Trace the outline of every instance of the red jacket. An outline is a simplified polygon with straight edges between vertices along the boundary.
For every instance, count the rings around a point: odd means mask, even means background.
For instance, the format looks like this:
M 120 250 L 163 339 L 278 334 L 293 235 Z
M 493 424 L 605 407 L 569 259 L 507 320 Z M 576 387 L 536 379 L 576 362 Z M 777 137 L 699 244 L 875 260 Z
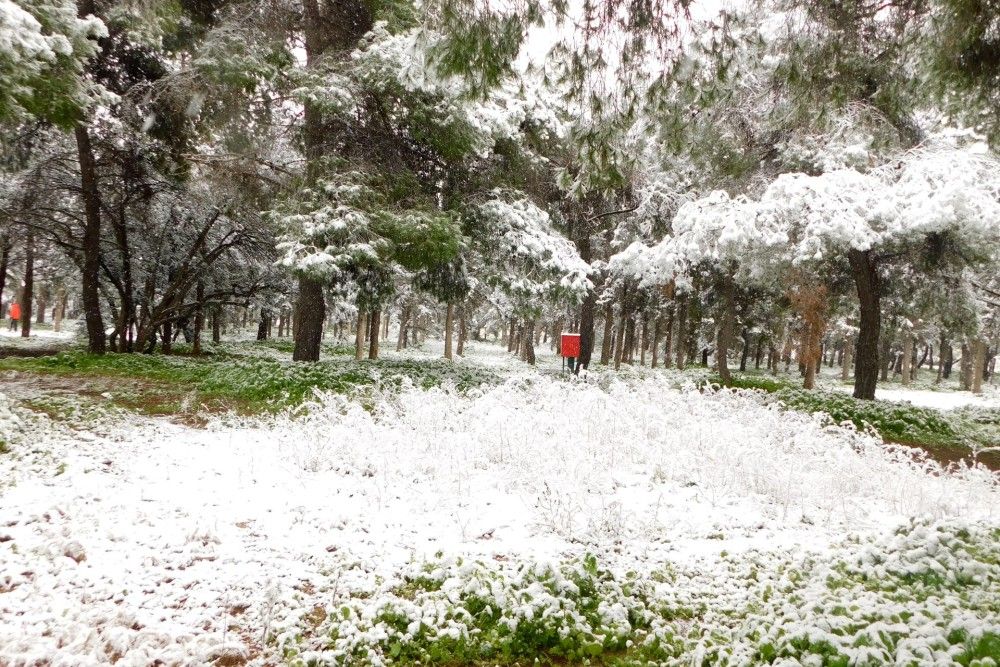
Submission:
M 19 302 L 14 301 L 10 306 L 10 315 L 11 319 L 15 320 L 19 320 L 21 315 L 21 307 Z

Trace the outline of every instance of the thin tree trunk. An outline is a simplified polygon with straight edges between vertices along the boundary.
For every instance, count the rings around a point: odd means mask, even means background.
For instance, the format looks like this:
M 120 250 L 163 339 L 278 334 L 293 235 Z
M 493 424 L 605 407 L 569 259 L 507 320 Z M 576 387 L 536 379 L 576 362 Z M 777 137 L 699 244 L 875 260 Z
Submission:
M 212 337 L 213 343 L 221 343 L 221 320 L 222 316 L 221 309 L 222 307 L 217 305 L 212 310 Z
M 671 368 L 673 365 L 672 351 L 673 335 L 673 326 L 675 315 L 675 310 L 673 306 L 669 310 L 665 324 L 663 328 L 663 336 L 665 340 L 664 344 L 663 359 L 663 364 L 665 368 Z
M 624 347 L 622 361 L 630 366 L 634 361 L 634 351 L 636 344 L 636 322 L 634 314 L 630 314 L 625 320 Z
M 53 312 L 53 330 L 59 333 L 62 329 L 62 322 L 65 316 L 67 296 L 67 292 L 65 287 L 60 287 L 57 293 L 56 305 Z
M 456 350 L 456 354 L 460 357 L 464 356 L 464 350 L 467 334 L 466 309 L 463 302 L 458 308 L 459 328 L 457 345 Z
M 960 371 L 959 385 L 961 390 L 970 390 L 972 382 L 972 349 L 968 343 L 963 343 L 961 348 Z
M 453 358 L 452 349 L 452 335 L 454 311 L 454 304 L 448 301 L 446 312 L 445 325 L 444 358 L 451 360 Z
M 611 359 L 614 321 L 613 316 L 613 306 L 609 301 L 605 307 L 603 333 L 601 357 L 600 364 L 607 365 Z
M 905 387 L 911 384 L 912 374 L 913 336 L 908 331 L 905 331 L 903 337 L 903 346 L 901 358 L 901 369 L 902 383 Z
M 84 206 L 85 220 L 83 239 L 83 254 L 81 295 L 88 337 L 88 352 L 95 354 L 104 354 L 108 345 L 101 312 L 100 297 L 101 233 L 101 205 L 97 179 L 95 159 L 88 129 L 83 125 L 77 125 L 74 130 L 77 148 L 80 171 L 82 197 Z
M 356 361 L 364 358 L 364 349 L 366 330 L 367 320 L 365 312 L 359 308 L 356 325 L 355 356 Z
M 720 306 L 720 314 L 717 332 L 717 342 L 716 357 L 717 367 L 722 383 L 726 386 L 731 386 L 732 378 L 728 363 L 728 353 L 731 346 L 735 315 L 735 302 L 734 285 L 731 276 L 723 276 L 719 284 Z
M 192 351 L 195 356 L 200 355 L 202 351 L 202 332 L 204 328 L 204 281 L 198 280 L 196 287 L 196 305 L 194 327 L 193 347 Z M 123 337 L 126 334 L 122 332 Z
M 34 280 L 34 234 L 29 228 L 25 241 L 25 269 L 23 281 L 24 285 L 21 296 L 21 336 L 27 339 L 30 335 Z
M 986 369 L 986 362 L 987 344 L 980 338 L 975 338 L 972 343 L 972 372 L 971 389 L 974 394 L 982 394 L 984 374 Z
M 262 308 L 257 332 L 257 341 L 263 341 L 268 339 L 270 326 L 270 313 L 267 308 Z
M 685 342 L 687 333 L 688 301 L 687 295 L 681 294 L 676 301 L 677 324 L 675 337 L 676 343 L 676 366 L 679 371 L 685 369 Z
M 616 330 L 615 339 L 614 366 L 615 370 L 619 370 L 625 353 L 625 345 L 627 336 L 626 332 L 628 319 L 623 301 L 619 318 L 619 323 Z
M 844 341 L 844 347 L 841 362 L 841 381 L 847 381 L 850 377 L 850 372 L 853 362 L 854 342 L 853 337 L 847 337 Z
M 648 346 L 648 321 L 644 314 L 642 319 L 640 337 L 639 335 L 640 358 L 640 366 L 645 366 L 646 351 Z
M 744 327 L 741 333 L 742 343 L 743 341 L 742 347 L 740 365 L 740 371 L 745 372 L 746 370 L 747 362 L 749 358 L 750 342 L 750 334 L 748 329 Z
M 407 332 L 407 328 L 409 317 L 410 309 L 408 305 L 404 305 L 400 314 L 399 331 L 397 339 L 397 345 L 396 350 L 401 351 L 406 346 Z
M 660 317 L 658 314 L 653 321 L 653 337 L 651 353 L 649 361 L 649 368 L 656 368 L 659 361 L 660 347 Z M 670 359 L 670 352 L 667 352 L 667 359 Z
M 379 345 L 381 326 L 381 309 L 375 309 L 370 313 L 369 332 L 369 346 L 368 359 L 378 359 Z
M 523 337 L 523 343 L 524 347 L 522 359 L 531 365 L 535 365 L 536 361 L 534 346 L 534 335 L 536 324 L 535 319 L 528 319 L 525 324 L 525 329 Z
M 0 238 L 0 306 L 3 302 L 3 293 L 5 288 L 12 244 L 10 240 L 6 235 Z M 0 311 L 0 318 L 4 314 Z
M 881 322 L 880 304 L 881 290 L 877 262 L 871 250 L 863 251 L 853 249 L 849 250 L 849 259 L 859 299 L 860 311 L 859 331 L 855 362 L 855 382 L 853 396 L 858 399 L 874 400 L 879 366 L 879 341 Z

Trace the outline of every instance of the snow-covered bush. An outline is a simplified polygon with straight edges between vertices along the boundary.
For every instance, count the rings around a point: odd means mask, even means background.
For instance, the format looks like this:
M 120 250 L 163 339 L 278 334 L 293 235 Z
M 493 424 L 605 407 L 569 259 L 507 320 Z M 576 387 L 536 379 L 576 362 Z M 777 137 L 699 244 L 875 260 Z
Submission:
M 837 554 L 794 555 L 755 552 L 680 565 L 642 563 L 627 571 L 605 569 L 600 559 L 591 555 L 562 564 L 489 562 L 447 558 L 412 565 L 407 571 L 370 589 L 332 601 L 311 649 L 289 638 L 284 647 L 292 665 L 509 663 L 518 660 L 608 660 L 617 665 L 686 664 L 743 665 L 843 665 L 932 664 L 995 665 L 1000 653 L 1000 626 L 995 615 L 995 592 L 1000 583 L 1000 531 L 977 524 L 918 521 L 878 538 L 848 538 Z

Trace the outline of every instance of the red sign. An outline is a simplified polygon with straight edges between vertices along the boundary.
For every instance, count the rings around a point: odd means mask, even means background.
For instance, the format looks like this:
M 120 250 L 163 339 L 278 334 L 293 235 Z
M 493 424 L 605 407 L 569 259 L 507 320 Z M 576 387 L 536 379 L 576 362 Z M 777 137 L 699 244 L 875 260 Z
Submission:
M 579 333 L 563 333 L 561 336 L 561 353 L 562 357 L 569 357 L 576 358 L 580 356 L 580 350 L 581 346 Z

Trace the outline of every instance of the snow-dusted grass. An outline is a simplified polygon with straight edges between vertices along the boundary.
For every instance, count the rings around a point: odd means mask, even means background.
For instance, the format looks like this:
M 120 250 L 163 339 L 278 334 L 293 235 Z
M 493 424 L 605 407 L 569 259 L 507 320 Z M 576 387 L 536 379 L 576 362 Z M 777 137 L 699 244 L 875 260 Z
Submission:
M 897 645 L 974 652 L 990 623 L 981 601 L 997 587 L 995 543 L 1000 491 L 996 473 L 963 467 L 951 471 L 815 417 L 761 405 L 759 397 L 729 392 L 677 391 L 666 374 L 620 382 L 605 374 L 593 382 L 570 382 L 528 372 L 483 389 L 376 387 L 360 402 L 329 392 L 298 412 L 259 419 L 226 418 L 203 431 L 122 414 L 77 433 L 58 423 L 15 430 L 0 464 L 0 664 L 147 664 L 157 658 L 168 664 L 243 663 L 272 664 L 276 656 L 305 656 L 342 664 L 379 663 L 462 646 L 486 651 L 468 632 L 467 614 L 480 614 L 463 585 L 486 581 L 506 599 L 477 621 L 492 633 L 490 665 L 537 653 L 583 656 L 654 658 L 636 649 L 654 635 L 671 661 L 758 650 L 813 652 L 792 645 L 855 642 L 864 629 L 832 630 L 856 603 L 863 618 L 884 620 Z M 895 526 L 913 519 L 947 522 L 919 531 L 946 531 L 951 541 L 968 522 L 971 547 L 949 548 L 940 566 L 914 551 L 915 567 L 944 573 L 946 583 L 931 598 L 911 587 L 869 593 L 862 573 L 879 571 L 872 560 L 842 588 L 825 588 L 826 573 L 856 562 L 865 547 L 843 542 L 849 534 L 884 545 Z M 556 605 L 576 633 L 564 644 L 561 627 L 541 611 Z M 908 554 L 927 540 L 922 532 L 902 546 L 891 553 Z M 431 653 L 440 661 L 463 665 L 468 654 Z M 900 616 L 918 599 L 931 615 Z M 602 602 L 582 589 L 589 581 Z

